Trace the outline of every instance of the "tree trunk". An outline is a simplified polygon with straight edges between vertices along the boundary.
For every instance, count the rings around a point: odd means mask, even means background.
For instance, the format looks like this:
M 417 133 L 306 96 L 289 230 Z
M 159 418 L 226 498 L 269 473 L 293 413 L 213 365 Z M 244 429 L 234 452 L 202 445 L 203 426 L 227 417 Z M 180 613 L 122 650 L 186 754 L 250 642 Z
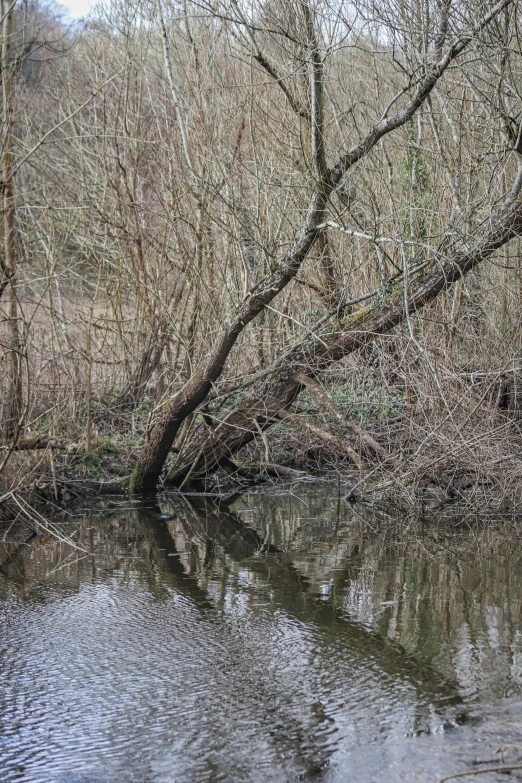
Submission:
M 229 411 L 218 426 L 182 451 L 175 466 L 167 477 L 168 483 L 179 484 L 189 475 L 194 478 L 203 476 L 215 470 L 260 433 L 253 420 L 265 429 L 278 420 L 279 413 L 291 405 L 305 386 L 299 379 L 301 375 L 316 376 L 330 365 L 362 347 L 407 319 L 431 301 L 449 285 L 459 280 L 508 241 L 522 233 L 522 202 L 489 221 L 488 229 L 480 233 L 470 249 L 448 255 L 443 263 L 434 262 L 405 290 L 403 285 L 398 286 L 383 305 L 365 307 L 351 314 L 341 321 L 324 328 L 294 348 L 290 355 L 286 354 L 284 360 L 266 383 L 238 408 Z
M 242 331 L 289 282 L 294 277 L 316 238 L 323 217 L 327 199 L 326 189 L 322 188 L 312 196 L 304 230 L 274 277 L 260 286 L 251 290 L 241 305 L 237 314 L 224 325 L 218 335 L 214 347 L 176 397 L 163 406 L 150 432 L 131 479 L 131 489 L 135 492 L 153 491 L 178 431 L 185 418 L 204 401 L 222 371 L 224 364 Z
M 9 337 L 8 341 L 9 355 L 8 397 L 4 422 L 4 436 L 9 439 L 17 435 L 22 413 L 22 390 L 20 338 L 18 319 L 18 306 L 16 284 L 15 228 L 14 223 L 15 213 L 13 175 L 13 69 L 11 61 L 11 43 L 13 24 L 13 4 L 6 8 L 3 1 L 1 7 L 3 16 L 1 58 L 2 68 L 2 89 L 4 132 L 2 163 L 3 185 L 3 223 L 4 277 L 8 286 L 8 301 L 7 305 Z

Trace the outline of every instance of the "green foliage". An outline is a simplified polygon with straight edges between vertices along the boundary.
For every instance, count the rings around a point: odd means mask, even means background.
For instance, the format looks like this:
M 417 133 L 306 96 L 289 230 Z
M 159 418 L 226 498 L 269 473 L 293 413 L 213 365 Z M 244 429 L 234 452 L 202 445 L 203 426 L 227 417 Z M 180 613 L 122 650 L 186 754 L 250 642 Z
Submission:
M 384 389 L 363 385 L 354 390 L 346 385 L 338 387 L 332 390 L 331 395 L 334 402 L 345 414 L 356 420 L 364 423 L 376 419 L 380 420 L 394 418 L 402 414 L 404 406 L 404 394 L 398 391 L 392 392 Z
M 97 478 L 100 476 L 103 466 L 103 458 L 98 449 L 96 449 L 85 455 L 83 463 L 88 470 L 91 476 Z
M 133 447 L 136 446 L 142 446 L 144 442 L 144 438 L 142 437 L 135 437 L 127 439 L 128 445 Z
M 378 306 L 385 304 L 389 299 L 394 290 L 393 287 L 392 281 L 388 280 L 385 284 L 381 286 L 378 290 L 376 298 L 375 303 Z
M 88 454 L 82 449 L 78 450 L 75 456 L 75 463 L 82 465 L 89 475 L 93 478 L 99 478 L 102 474 L 109 466 L 112 455 L 117 454 L 118 451 L 107 436 L 102 436 Z

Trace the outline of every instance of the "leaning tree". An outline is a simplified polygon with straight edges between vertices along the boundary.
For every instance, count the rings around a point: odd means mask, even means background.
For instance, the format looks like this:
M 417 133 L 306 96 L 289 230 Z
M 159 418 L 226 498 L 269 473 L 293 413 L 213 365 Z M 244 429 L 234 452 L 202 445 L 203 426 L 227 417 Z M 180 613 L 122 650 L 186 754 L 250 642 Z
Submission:
M 518 199 L 522 181 L 522 167 L 517 163 L 522 150 L 518 96 L 505 87 L 517 72 L 516 30 L 518 23 L 516 4 L 509 0 L 496 3 L 406 2 L 331 4 L 316 2 L 238 4 L 237 2 L 184 4 L 183 9 L 159 2 L 149 7 L 162 49 L 164 72 L 175 114 L 183 155 L 184 175 L 196 210 L 201 210 L 209 153 L 207 141 L 184 110 L 183 71 L 177 56 L 178 36 L 170 28 L 184 19 L 197 63 L 198 48 L 196 19 L 203 14 L 229 43 L 230 57 L 242 58 L 254 89 L 272 88 L 272 107 L 265 101 L 265 133 L 275 137 L 288 130 L 288 159 L 279 161 L 279 171 L 272 170 L 272 211 L 283 213 L 287 239 L 274 248 L 263 237 L 261 216 L 254 232 L 247 222 L 248 190 L 239 204 L 221 182 L 221 209 L 228 209 L 240 225 L 243 259 L 252 260 L 252 246 L 268 258 L 257 275 L 244 275 L 249 284 L 240 300 L 230 303 L 182 387 L 157 407 L 130 483 L 135 492 L 154 490 L 183 423 L 216 394 L 217 385 L 248 325 L 273 309 L 274 300 L 282 295 L 317 249 L 329 286 L 323 288 L 326 312 L 293 347 L 284 346 L 269 368 L 261 367 L 249 397 L 236 404 L 233 397 L 226 413 L 194 442 L 187 442 L 170 477 L 176 483 L 226 463 L 230 455 L 281 416 L 310 378 L 384 332 L 411 318 L 420 309 L 522 231 L 522 206 Z M 442 203 L 450 189 L 451 208 L 444 210 L 437 229 L 438 243 L 427 239 L 426 216 L 416 207 L 399 235 L 388 238 L 369 233 L 357 217 L 350 177 L 363 165 L 392 170 L 399 130 L 403 162 L 410 172 L 409 195 L 420 202 L 423 186 L 420 152 L 428 126 L 432 151 L 443 157 L 450 133 L 436 124 L 433 102 L 445 100 L 443 86 L 451 76 L 451 89 L 460 91 L 463 112 L 470 118 L 485 104 L 490 133 L 502 135 L 502 177 L 499 166 L 472 209 L 462 204 L 457 170 L 447 165 L 438 198 Z M 382 268 L 380 286 L 360 306 L 335 279 L 336 249 L 331 233 L 339 232 L 355 242 L 364 237 L 376 247 Z M 255 147 L 241 152 L 244 168 L 261 176 Z M 283 197 L 285 186 L 299 190 L 300 204 Z M 351 102 L 346 88 L 358 80 L 358 100 Z M 209 220 L 226 232 L 230 224 L 213 215 Z M 302 174 L 298 186 L 289 172 L 293 168 Z M 448 116 L 448 127 L 463 136 Z M 386 251 L 386 240 L 393 244 L 393 252 Z M 477 158 L 486 167 L 487 154 Z M 514 172 L 506 185 L 505 171 Z

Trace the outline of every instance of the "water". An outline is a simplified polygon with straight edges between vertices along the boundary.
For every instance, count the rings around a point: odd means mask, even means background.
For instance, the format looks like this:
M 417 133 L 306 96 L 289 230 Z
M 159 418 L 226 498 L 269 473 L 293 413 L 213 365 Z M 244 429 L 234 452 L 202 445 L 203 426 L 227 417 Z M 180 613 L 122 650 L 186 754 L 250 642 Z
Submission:
M 490 527 L 458 517 L 433 522 L 340 502 L 332 489 L 297 486 L 243 497 L 227 510 L 202 501 L 163 496 L 148 502 L 115 501 L 62 527 L 76 541 L 76 550 L 45 532 L 21 547 L 28 533 L 14 527 L 0 554 L 0 774 L 1 783 L 177 783 L 325 781 L 436 781 L 444 775 L 498 765 L 520 763 L 522 749 L 512 746 L 499 755 L 500 745 L 522 745 L 522 553 L 517 525 Z M 497 773 L 480 774 L 481 783 L 506 779 Z

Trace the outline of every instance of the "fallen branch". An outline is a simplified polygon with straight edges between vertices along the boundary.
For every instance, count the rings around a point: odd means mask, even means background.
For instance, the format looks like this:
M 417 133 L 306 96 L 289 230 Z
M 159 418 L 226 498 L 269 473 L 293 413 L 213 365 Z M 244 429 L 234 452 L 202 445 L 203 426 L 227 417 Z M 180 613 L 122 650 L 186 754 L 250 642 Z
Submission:
M 382 459 L 386 459 L 390 456 L 386 451 L 370 434 L 366 432 L 359 426 L 348 418 L 329 397 L 316 380 L 299 372 L 294 377 L 297 382 L 308 389 L 314 397 L 324 405 L 341 424 L 349 429 L 378 456 Z
M 310 431 L 328 444 L 342 454 L 346 455 L 354 462 L 361 472 L 365 473 L 365 466 L 362 458 L 345 440 L 314 424 L 300 415 L 282 409 L 278 414 L 278 418 L 289 421 Z
M 50 436 L 39 435 L 21 439 L 17 441 L 5 440 L 0 440 L 0 448 L 9 449 L 13 451 L 48 449 L 64 449 L 68 451 L 76 451 L 80 444 L 68 438 L 63 438 Z
M 307 472 L 270 462 L 249 462 L 238 464 L 233 460 L 229 460 L 228 464 L 223 466 L 231 472 L 231 477 L 238 476 L 247 480 L 251 483 L 256 483 L 266 481 L 266 474 L 281 478 L 287 478 L 291 479 L 302 478 L 309 476 Z
M 270 475 L 282 478 L 288 478 L 293 479 L 298 478 L 302 478 L 309 475 L 307 472 L 284 466 L 273 463 L 266 463 L 261 466 Z
M 74 486 L 76 489 L 91 490 L 100 494 L 124 494 L 128 489 L 130 480 L 130 476 L 126 476 L 124 477 L 108 481 L 102 481 L 87 479 L 83 479 L 67 482 L 67 486 Z
M 46 518 L 20 495 L 13 491 L 8 494 L 19 509 L 24 519 L 28 522 L 30 527 L 37 533 L 42 529 L 62 543 L 75 549 L 85 554 L 89 554 L 85 549 L 75 544 L 69 536 L 65 536 L 57 525 Z

